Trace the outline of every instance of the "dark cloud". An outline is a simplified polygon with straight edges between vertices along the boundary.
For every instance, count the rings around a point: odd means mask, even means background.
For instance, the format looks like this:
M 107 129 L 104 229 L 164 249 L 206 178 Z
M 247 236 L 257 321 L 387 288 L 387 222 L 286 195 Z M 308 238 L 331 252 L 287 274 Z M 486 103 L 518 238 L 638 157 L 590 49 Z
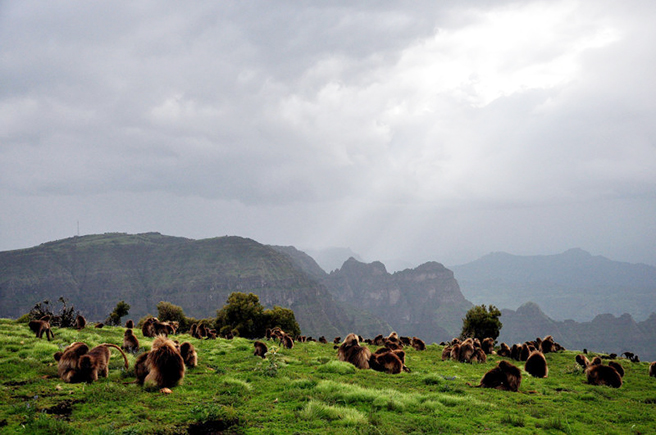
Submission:
M 71 221 L 83 220 L 85 232 L 157 231 L 196 238 L 235 233 L 271 243 L 309 247 L 348 246 L 369 259 L 436 260 L 454 264 L 498 249 L 521 253 L 556 253 L 577 246 L 615 258 L 656 263 L 652 250 L 656 176 L 655 91 L 651 74 L 656 63 L 654 19 L 656 8 L 651 2 L 440 2 L 413 2 L 412 6 L 391 2 L 176 3 L 55 3 L 26 1 L 0 4 L 0 199 L 7 209 L 0 219 L 0 249 L 14 249 L 71 234 Z

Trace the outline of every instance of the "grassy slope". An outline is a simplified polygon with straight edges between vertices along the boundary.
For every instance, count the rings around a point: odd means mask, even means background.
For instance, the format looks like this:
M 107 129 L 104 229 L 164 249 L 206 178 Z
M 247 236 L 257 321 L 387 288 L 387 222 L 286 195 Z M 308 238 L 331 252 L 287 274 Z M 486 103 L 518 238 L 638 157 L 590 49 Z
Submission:
M 349 364 L 337 362 L 333 346 L 314 343 L 297 344 L 292 350 L 279 351 L 276 357 L 281 363 L 273 377 L 270 362 L 252 356 L 252 341 L 243 339 L 200 341 L 183 334 L 176 339 L 192 341 L 199 351 L 199 366 L 189 371 L 182 384 L 169 395 L 146 391 L 135 384 L 123 384 L 133 380 L 132 368 L 127 372 L 121 371 L 121 359 L 113 352 L 109 377 L 92 384 L 65 384 L 58 379 L 52 353 L 74 341 L 84 341 L 91 345 L 122 342 L 123 328 L 86 329 L 82 331 L 55 329 L 56 340 L 50 342 L 35 339 L 26 325 L 0 319 L 0 433 L 82 433 L 99 434 L 122 433 L 185 433 L 193 429 L 220 430 L 228 428 L 228 433 L 481 433 L 583 433 L 650 433 L 656 424 L 656 379 L 647 377 L 648 364 L 622 361 L 627 373 L 622 389 L 588 386 L 574 362 L 575 351 L 547 355 L 551 371 L 548 379 L 524 378 L 520 393 L 470 388 L 465 382 L 476 383 L 497 360 L 495 356 L 487 364 L 474 365 L 440 361 L 441 347 L 433 344 L 424 353 L 408 349 L 407 364 L 413 372 L 396 375 L 356 370 Z M 136 332 L 143 346 L 149 347 L 151 343 Z M 129 355 L 131 367 L 135 356 Z

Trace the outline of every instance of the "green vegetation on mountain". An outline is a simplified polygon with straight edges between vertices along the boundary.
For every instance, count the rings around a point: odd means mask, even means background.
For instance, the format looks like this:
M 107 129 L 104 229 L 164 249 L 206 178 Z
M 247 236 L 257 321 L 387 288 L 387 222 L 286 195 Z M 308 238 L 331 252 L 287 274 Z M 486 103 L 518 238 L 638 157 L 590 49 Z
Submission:
M 136 234 L 108 234 L 77 237 L 44 244 L 25 250 L 0 252 L 0 317 L 18 317 L 30 310 L 36 302 L 62 296 L 73 303 L 89 320 L 104 321 L 117 303 L 122 300 L 129 304 L 131 317 L 137 319 L 151 312 L 161 300 L 184 307 L 189 316 L 200 318 L 213 317 L 233 292 L 253 292 L 265 307 L 279 306 L 293 310 L 305 335 L 341 335 L 354 326 L 364 333 L 370 333 L 365 328 L 372 326 L 379 329 L 384 323 L 361 317 L 341 307 L 323 286 L 296 267 L 289 256 L 249 239 L 238 237 L 225 237 L 197 240 L 166 236 L 156 233 Z
M 545 379 L 532 378 L 524 371 L 519 393 L 469 387 L 467 383 L 478 384 L 482 376 L 502 358 L 492 355 L 486 364 L 468 364 L 441 360 L 442 346 L 429 345 L 425 351 L 406 350 L 406 363 L 412 372 L 392 375 L 370 370 L 357 370 L 350 364 L 338 361 L 332 345 L 313 342 L 297 343 L 293 349 L 281 349 L 273 342 L 267 342 L 270 352 L 265 360 L 253 356 L 253 341 L 244 338 L 208 340 L 197 340 L 184 333 L 173 337 L 181 342 L 191 341 L 198 351 L 198 367 L 188 370 L 182 382 L 167 395 L 133 384 L 135 355 L 128 354 L 130 369 L 123 371 L 121 358 L 112 350 L 109 379 L 102 378 L 91 384 L 65 384 L 58 377 L 52 354 L 76 340 L 93 346 L 103 343 L 122 343 L 124 327 L 87 328 L 82 330 L 54 328 L 55 338 L 52 342 L 36 339 L 26 325 L 2 318 L 0 322 L 0 432 L 23 434 L 184 434 L 188 433 L 275 434 L 362 434 L 479 433 L 502 434 L 565 433 L 643 434 L 652 432 L 656 421 L 656 378 L 647 377 L 648 363 L 633 363 L 619 359 L 626 373 L 620 389 L 587 385 L 582 371 L 574 361 L 577 350 L 546 354 L 550 375 Z M 137 331 L 143 351 L 149 349 L 152 342 Z

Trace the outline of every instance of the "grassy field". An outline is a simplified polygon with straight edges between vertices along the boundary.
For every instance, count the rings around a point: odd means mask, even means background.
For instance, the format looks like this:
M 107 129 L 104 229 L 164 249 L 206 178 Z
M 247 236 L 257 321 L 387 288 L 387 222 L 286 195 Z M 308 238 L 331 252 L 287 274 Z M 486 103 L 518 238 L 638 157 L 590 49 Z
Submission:
M 0 319 L 0 433 L 171 434 L 185 433 L 290 434 L 318 433 L 351 434 L 478 433 L 568 433 L 643 434 L 656 432 L 656 378 L 648 378 L 648 363 L 632 363 L 620 360 L 626 372 L 622 389 L 589 386 L 574 360 L 575 350 L 547 355 L 550 371 L 547 379 L 534 379 L 524 372 L 519 393 L 473 388 L 466 383 L 477 384 L 484 373 L 495 365 L 498 359 L 495 355 L 485 364 L 466 364 L 440 361 L 442 346 L 430 345 L 426 351 L 407 350 L 406 364 L 413 371 L 396 375 L 357 370 L 353 366 L 338 361 L 332 344 L 299 343 L 291 350 L 274 350 L 266 361 L 253 356 L 252 340 L 196 340 L 185 334 L 175 337 L 178 341 L 191 341 L 199 352 L 199 366 L 188 371 L 181 385 L 167 395 L 132 384 L 134 356 L 129 354 L 130 370 L 122 370 L 122 358 L 113 349 L 109 378 L 90 384 L 65 384 L 58 377 L 53 354 L 73 341 L 83 341 L 92 346 L 107 342 L 121 345 L 124 328 L 54 329 L 55 341 L 37 340 L 26 325 Z M 136 331 L 142 346 L 148 349 L 152 341 Z

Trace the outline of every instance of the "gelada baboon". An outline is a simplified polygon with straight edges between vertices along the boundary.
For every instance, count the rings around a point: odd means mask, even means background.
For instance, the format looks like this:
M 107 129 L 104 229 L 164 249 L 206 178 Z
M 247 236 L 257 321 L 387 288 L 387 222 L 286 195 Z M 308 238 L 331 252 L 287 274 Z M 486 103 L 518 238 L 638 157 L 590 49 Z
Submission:
M 542 352 L 535 350 L 529 356 L 526 361 L 525 365 L 525 369 L 531 376 L 541 378 L 546 378 L 548 375 L 548 368 L 546 359 Z
M 554 351 L 555 342 L 552 336 L 550 334 L 540 341 L 540 349 L 544 355 L 545 354 Z
M 426 345 L 424 341 L 416 337 L 412 337 L 411 342 L 412 347 L 416 350 L 418 351 L 422 351 L 426 349 Z
M 471 362 L 472 355 L 474 354 L 474 348 L 472 340 L 469 339 L 464 341 L 460 346 L 460 350 L 458 360 L 460 362 Z
M 493 353 L 494 349 L 494 344 L 495 340 L 490 337 L 486 337 L 488 338 L 484 338 L 481 344 L 481 347 L 483 351 L 486 355 L 489 355 Z
M 586 369 L 589 365 L 590 367 L 590 362 L 587 357 L 583 354 L 577 354 L 575 358 L 577 363 L 584 369 Z
M 449 346 L 445 346 L 443 349 L 441 358 L 443 362 L 449 359 L 450 359 L 452 348 Z
M 81 382 L 78 378 L 78 365 L 80 357 L 89 351 L 89 347 L 83 342 L 74 342 L 65 348 L 64 351 L 59 351 L 54 354 L 54 358 L 58 365 L 58 375 L 65 383 L 74 383 Z
M 128 352 L 136 352 L 139 348 L 139 342 L 132 329 L 127 329 L 124 333 L 123 349 Z
M 197 366 L 197 353 L 193 345 L 189 342 L 184 342 L 180 345 L 179 352 L 182 357 L 187 368 L 193 368 Z
M 112 347 L 117 349 L 124 358 L 125 368 L 127 370 L 129 366 L 128 361 L 126 356 L 119 346 L 109 343 L 105 343 L 91 349 L 90 351 L 79 358 L 78 369 L 78 376 L 79 382 L 86 382 L 90 383 L 97 380 L 99 376 L 108 377 L 108 366 L 111 354 L 109 348 Z
M 151 338 L 155 336 L 155 333 L 153 325 L 155 319 L 151 317 L 147 319 L 143 322 L 142 329 L 142 336 L 147 337 Z
M 656 377 L 656 362 L 652 362 L 649 367 L 649 376 L 652 377 Z
M 254 354 L 256 356 L 258 356 L 264 359 L 267 356 L 265 356 L 268 351 L 267 347 L 263 342 L 259 341 L 255 341 L 254 344 L 254 349 L 255 347 Z
M 176 347 L 173 341 L 163 336 L 159 336 L 153 341 L 152 350 L 139 356 L 136 361 L 135 366 L 135 373 L 139 384 L 161 388 L 171 388 L 178 384 L 185 374 L 185 364 L 183 359 Z
M 64 382 L 71 383 L 87 382 L 90 383 L 98 379 L 99 375 L 104 377 L 108 377 L 108 366 L 110 358 L 110 352 L 109 347 L 113 347 L 119 350 L 124 359 L 125 366 L 126 370 L 129 366 L 126 356 L 118 346 L 110 343 L 105 343 L 95 347 L 89 351 L 88 346 L 82 342 L 75 342 L 67 347 L 63 352 L 58 352 L 54 354 L 54 358 L 58 363 L 58 374 Z
M 162 322 L 156 319 L 151 323 L 153 330 L 154 335 L 162 335 L 167 336 L 170 334 L 174 334 L 175 330 L 171 324 L 167 322 Z
M 334 344 L 339 344 L 341 341 L 341 337 L 335 337 L 333 341 Z
M 475 362 L 482 363 L 486 363 L 487 361 L 487 356 L 485 352 L 484 352 L 482 348 L 476 348 L 471 358 L 470 362 L 474 363 Z
M 585 371 L 588 383 L 594 385 L 606 385 L 614 388 L 618 388 L 622 386 L 622 379 L 616 369 L 610 366 L 606 366 L 601 364 L 592 364 Z
M 129 329 L 133 329 L 134 328 L 134 324 L 133 320 L 130 319 L 126 321 L 125 327 Z
M 50 316 L 45 316 L 38 320 L 33 320 L 28 323 L 29 328 L 36 334 L 36 338 L 42 338 L 43 334 L 45 333 L 48 341 L 55 337 L 53 333 L 52 333 L 49 321 L 50 321 Z
M 620 363 L 613 361 L 609 361 L 608 364 L 609 366 L 614 368 L 622 378 L 624 377 L 625 373 L 625 372 L 622 365 Z
M 78 315 L 76 318 L 76 329 L 84 329 L 87 323 L 86 319 L 82 315 Z
M 288 349 L 292 349 L 294 346 L 294 341 L 291 336 L 287 335 L 288 334 L 283 333 L 282 338 L 282 346 Z
M 381 353 L 375 353 L 370 356 L 369 362 L 369 366 L 372 370 L 393 374 L 399 374 L 403 370 L 404 364 L 394 351 L 393 352 L 385 348 L 385 351 Z
M 359 339 L 357 335 L 353 333 L 349 333 L 346 337 L 338 350 L 338 360 L 348 362 L 360 369 L 369 369 L 369 360 L 371 356 L 371 351 L 367 348 L 359 345 Z
M 488 388 L 492 388 L 509 391 L 517 392 L 521 383 L 521 372 L 519 368 L 504 360 L 498 362 L 498 366 L 490 370 L 484 375 L 480 382 L 476 387 Z
M 503 341 L 500 345 L 499 351 L 497 353 L 498 356 L 505 357 L 511 357 L 511 350 L 509 346 L 504 342 Z
M 323 344 L 327 344 L 327 338 L 326 340 L 325 336 L 321 336 L 318 341 Z
M 99 329 L 104 327 L 104 323 L 100 322 L 98 323 L 96 323 L 94 327 Z
M 451 346 L 451 350 L 450 355 L 451 360 L 458 361 L 460 360 L 460 356 L 461 344 L 455 344 Z

